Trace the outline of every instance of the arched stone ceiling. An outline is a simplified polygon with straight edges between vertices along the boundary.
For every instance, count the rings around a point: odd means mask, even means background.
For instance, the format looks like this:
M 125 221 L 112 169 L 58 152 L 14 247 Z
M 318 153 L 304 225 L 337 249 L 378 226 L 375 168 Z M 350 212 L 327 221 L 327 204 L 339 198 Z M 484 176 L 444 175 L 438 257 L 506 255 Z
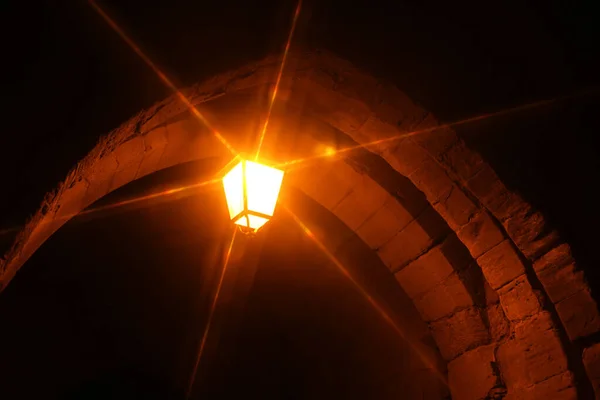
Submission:
M 475 152 L 467 148 L 451 129 L 439 125 L 435 118 L 394 87 L 361 72 L 348 63 L 324 52 L 292 54 L 283 79 L 263 155 L 276 162 L 322 153 L 328 147 L 339 148 L 357 142 L 369 149 L 344 152 L 335 157 L 315 159 L 291 169 L 286 180 L 332 212 L 375 252 L 394 275 L 427 324 L 443 359 L 447 362 L 449 386 L 454 399 L 478 399 L 506 392 L 513 398 L 572 398 L 589 394 L 590 382 L 596 383 L 597 346 L 583 350 L 580 340 L 600 331 L 600 318 L 582 272 L 578 270 L 568 247 L 546 223 L 542 215 L 504 185 L 489 165 Z M 67 220 L 110 191 L 149 173 L 191 160 L 211 157 L 230 158 L 226 148 L 189 111 L 176 95 L 139 114 L 100 140 L 97 146 L 71 172 L 55 192 L 49 194 L 2 261 L 0 283 L 3 288 L 39 246 Z M 254 93 L 254 98 L 265 99 L 276 78 L 279 58 L 273 57 L 184 90 L 184 94 L 237 149 L 251 152 L 258 128 L 261 104 L 241 107 L 230 99 Z M 333 253 L 348 246 L 352 238 L 320 236 Z

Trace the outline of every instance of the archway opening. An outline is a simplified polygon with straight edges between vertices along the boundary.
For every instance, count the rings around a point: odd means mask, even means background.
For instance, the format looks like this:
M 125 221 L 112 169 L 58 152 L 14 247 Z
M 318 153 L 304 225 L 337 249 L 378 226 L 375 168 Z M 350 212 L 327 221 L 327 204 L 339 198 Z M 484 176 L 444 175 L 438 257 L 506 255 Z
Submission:
M 20 398 L 98 395 L 117 396 L 142 394 L 148 398 L 181 398 L 186 389 L 206 320 L 218 270 L 222 267 L 224 247 L 231 232 L 219 184 L 153 197 L 153 193 L 164 193 L 173 188 L 189 186 L 211 175 L 221 164 L 218 159 L 183 164 L 137 180 L 104 197 L 66 224 L 39 249 L 0 299 L 0 313 L 4 322 L 3 337 L 11 343 L 2 360 L 2 393 Z M 283 211 L 265 228 L 260 260 L 252 259 L 252 249 L 238 249 L 235 262 L 256 270 L 247 297 L 224 296 L 225 302 L 244 309 L 232 317 L 239 320 L 218 324 L 217 355 L 208 351 L 193 396 L 251 394 L 268 398 L 328 398 L 332 396 L 388 398 L 409 394 L 413 397 L 442 398 L 448 391 L 428 365 L 424 364 L 406 337 L 399 336 L 292 220 Z M 338 253 L 367 290 L 378 288 L 379 298 L 387 298 L 399 323 L 416 317 L 415 326 L 402 326 L 407 330 L 418 330 L 425 342 L 428 334 L 412 303 L 383 264 L 364 245 L 362 250 L 354 248 L 351 254 Z M 334 215 L 296 190 L 292 190 L 293 206 L 309 223 L 317 223 L 331 234 L 342 225 Z

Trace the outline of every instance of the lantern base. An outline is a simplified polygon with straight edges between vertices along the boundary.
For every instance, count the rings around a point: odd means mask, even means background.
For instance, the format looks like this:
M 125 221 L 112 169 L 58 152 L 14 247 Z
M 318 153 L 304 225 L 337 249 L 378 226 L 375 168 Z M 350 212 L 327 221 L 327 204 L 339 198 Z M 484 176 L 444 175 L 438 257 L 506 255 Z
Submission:
M 234 218 L 232 219 L 234 223 L 244 230 L 247 231 L 255 232 L 268 222 L 271 216 L 251 211 L 247 211 L 239 214 Z
M 254 237 L 257 233 L 257 230 L 240 225 L 237 225 L 236 223 L 236 228 L 238 231 L 246 236 L 250 237 Z

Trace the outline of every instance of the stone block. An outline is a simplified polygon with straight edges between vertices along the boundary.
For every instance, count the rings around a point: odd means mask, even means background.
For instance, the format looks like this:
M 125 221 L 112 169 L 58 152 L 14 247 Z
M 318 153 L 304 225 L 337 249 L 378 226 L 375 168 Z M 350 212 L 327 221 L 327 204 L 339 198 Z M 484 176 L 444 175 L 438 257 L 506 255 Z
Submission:
M 397 163 L 400 168 L 404 168 L 400 158 L 393 156 L 394 150 L 398 144 L 403 139 L 402 132 L 396 126 L 387 123 L 372 114 L 358 131 L 352 132 L 349 134 L 356 142 L 361 144 L 364 148 L 385 158 L 390 157 L 391 160 Z M 402 169 L 398 171 L 403 173 Z M 390 165 L 395 166 L 390 163 Z
M 309 79 L 304 79 L 307 96 L 305 105 L 306 112 L 320 118 L 341 131 L 347 133 L 356 131 L 363 127 L 371 115 L 371 110 L 365 103 L 329 89 Z M 377 135 L 377 131 L 373 131 L 372 141 L 379 139 Z
M 350 193 L 333 209 L 333 213 L 351 229 L 356 230 L 370 217 L 383 207 L 384 203 L 392 197 L 371 178 L 365 174 L 361 174 L 359 180 Z
M 379 103 L 372 109 L 377 116 L 391 125 L 398 126 L 402 131 L 409 132 L 413 131 L 424 119 L 429 113 L 420 107 L 404 93 L 396 88 L 394 85 L 384 85 L 379 92 Z
M 135 137 L 119 145 L 114 151 L 114 153 L 118 166 L 117 170 L 114 175 L 111 184 L 110 191 L 112 191 L 134 180 L 135 180 L 138 169 L 144 157 L 145 148 L 143 139 L 140 137 Z
M 493 345 L 481 346 L 466 352 L 450 362 L 448 365 L 448 382 L 453 399 L 468 400 L 478 400 L 487 398 L 488 394 L 496 385 L 498 378 L 493 367 L 495 360 L 495 350 Z
M 118 166 L 114 153 L 110 153 L 102 157 L 97 158 L 89 168 L 89 169 L 83 172 L 84 173 L 89 185 L 84 200 L 84 207 L 86 207 L 110 192 L 109 191 L 112 183 L 112 178 L 117 170 Z
M 411 137 L 413 141 L 423 147 L 432 157 L 441 161 L 441 156 L 449 150 L 454 145 L 459 141 L 457 134 L 451 129 L 445 126 L 439 126 L 437 120 L 430 114 L 428 114 L 424 121 L 415 128 L 419 133 Z
M 510 324 L 506 317 L 502 308 L 500 304 L 491 304 L 485 310 L 487 317 L 489 328 L 490 335 L 493 341 L 497 342 L 506 337 L 510 332 Z
M 381 153 L 383 158 L 397 171 L 401 174 L 407 177 L 414 173 L 415 171 L 425 163 L 432 160 L 431 156 L 421 147 L 408 138 L 406 138 L 393 142 L 387 144 L 387 149 Z
M 453 230 L 457 230 L 468 223 L 470 219 L 477 211 L 477 207 L 465 194 L 458 186 L 452 186 L 450 192 L 437 202 L 433 206 Z
M 453 266 L 455 270 L 463 270 L 473 264 L 473 260 L 468 251 L 461 241 L 459 240 L 455 234 L 451 234 L 440 244 L 440 249 L 447 259 Z
M 501 305 L 507 318 L 512 321 L 517 321 L 522 320 L 541 311 L 542 306 L 537 294 L 531 286 L 526 276 L 522 275 L 498 290 Z
M 301 190 L 323 206 L 329 210 L 333 210 L 352 190 L 361 180 L 362 176 L 343 161 L 339 160 L 325 160 L 315 164 L 294 174 L 293 181 Z
M 563 243 L 549 251 L 534 262 L 533 266 L 535 270 L 538 274 L 546 269 L 550 267 L 560 267 L 569 264 L 573 264 L 574 260 L 572 256 L 570 247 L 567 243 Z
M 474 151 L 468 148 L 464 142 L 461 141 L 457 142 L 444 153 L 440 158 L 442 163 L 457 175 L 463 182 L 467 181 L 479 172 L 483 167 L 485 163 L 481 156 Z
M 452 360 L 466 351 L 472 349 L 489 342 L 489 334 L 478 310 L 474 308 L 469 308 L 458 312 L 448 317 L 435 321 L 430 324 L 433 337 L 438 345 L 440 352 L 445 360 Z
M 157 171 L 160 159 L 167 144 L 166 129 L 165 127 L 159 127 L 147 133 L 146 135 L 142 136 L 144 143 L 144 155 L 137 172 L 136 179 L 137 179 Z
M 527 258 L 532 259 L 536 259 L 547 251 L 558 242 L 559 237 L 557 232 L 548 230 L 545 220 L 541 212 L 533 211 L 530 206 L 522 207 L 522 208 L 511 216 L 504 220 L 503 224 L 507 233 Z
M 414 218 L 396 199 L 390 196 L 382 206 L 356 230 L 357 235 L 372 249 L 377 249 L 387 242 L 396 234 L 407 226 Z
M 566 355 L 564 351 L 558 334 L 555 329 L 549 314 L 544 311 L 530 318 L 514 325 L 514 336 L 500 345 L 497 352 L 497 357 L 504 380 L 508 388 L 525 388 L 567 371 L 568 364 Z
M 516 388 L 508 392 L 504 400 L 538 400 L 542 399 L 563 400 L 574 400 L 578 399 L 578 394 L 574 384 L 574 378 L 572 373 L 568 371 L 552 377 L 527 388 Z
M 416 298 L 430 290 L 451 275 L 455 271 L 453 266 L 446 257 L 441 249 L 441 245 L 433 248 L 423 255 L 396 273 L 395 276 L 409 297 Z
M 598 332 L 600 329 L 600 316 L 598 312 L 598 308 L 596 303 L 588 289 L 580 291 L 556 304 L 556 310 L 570 339 L 573 340 Z
M 557 303 L 573 295 L 579 291 L 587 289 L 588 286 L 585 280 L 583 271 L 577 271 L 575 264 L 569 264 L 560 266 L 546 268 L 537 274 L 540 281 L 544 287 L 546 293 L 553 303 Z
M 382 88 L 377 79 L 369 75 L 364 74 L 358 71 L 352 65 L 345 66 L 340 68 L 339 64 L 331 70 L 330 75 L 336 77 L 332 87 L 335 91 L 345 96 L 362 101 L 371 108 L 373 108 L 381 94 Z
M 396 272 L 415 259 L 426 252 L 429 248 L 447 232 L 447 228 L 439 215 L 429 206 L 425 211 L 398 233 L 388 242 L 381 247 L 378 251 L 379 256 L 392 272 Z
M 241 72 L 228 81 L 226 89 L 228 93 L 264 85 L 268 83 L 273 83 L 277 75 L 278 69 L 277 65 L 274 64 L 268 65 L 253 65 L 246 71 L 237 71 Z
M 587 375 L 591 382 L 593 387 L 596 394 L 596 399 L 600 398 L 600 342 L 591 346 L 583 350 L 583 362 Z
M 473 306 L 474 302 L 468 289 L 457 273 L 453 273 L 431 289 L 414 299 L 414 304 L 425 321 L 433 321 L 449 315 L 458 310 Z
M 518 255 L 509 240 L 505 240 L 478 258 L 477 261 L 480 266 L 487 281 L 493 289 L 497 289 L 521 275 L 525 273 L 525 268 Z
M 455 235 L 451 235 L 440 244 L 434 247 L 396 273 L 396 278 L 409 296 L 414 299 L 421 296 L 426 292 L 432 291 L 435 287 L 447 280 L 446 284 L 451 286 L 437 288 L 436 292 L 441 295 L 459 294 L 459 290 L 456 284 L 462 285 L 461 296 L 470 294 L 469 288 L 465 286 L 465 281 L 473 281 L 471 274 L 467 274 L 466 270 L 472 261 L 464 248 Z M 471 305 L 473 300 L 457 299 L 453 300 L 459 304 Z M 468 282 L 470 287 L 475 288 L 481 286 L 482 282 Z M 453 301 L 441 307 L 453 307 Z M 447 279 L 455 272 L 455 280 Z M 431 307 L 439 307 L 431 303 Z
M 474 217 L 463 227 L 457 231 L 457 235 L 469 250 L 471 254 L 474 258 L 477 258 L 501 242 L 504 238 L 503 233 L 493 220 L 491 216 L 485 211 L 482 211 Z
M 170 112 L 172 108 L 172 104 L 176 102 L 181 104 L 183 106 L 183 102 L 175 95 L 174 95 L 156 104 L 142 115 L 140 117 L 141 124 L 139 127 L 139 133 L 144 135 L 155 129 L 160 125 L 164 124 L 168 119 L 173 117 L 174 114 Z M 135 125 L 127 128 L 132 132 L 135 131 Z
M 522 201 L 512 194 L 501 181 L 493 169 L 487 164 L 483 164 L 481 170 L 475 174 L 472 178 L 467 181 L 467 187 L 492 213 L 498 220 L 503 221 L 519 209 L 523 205 Z
M 229 154 L 226 147 L 215 138 L 200 121 L 193 117 L 188 117 L 169 124 L 166 128 L 166 133 L 167 143 L 159 162 L 157 168 L 162 169 L 172 167 L 172 166 L 202 158 L 211 157 L 227 156 Z
M 88 188 L 88 183 L 86 180 L 74 178 L 76 179 L 67 186 L 59 193 L 57 200 L 57 210 L 55 214 L 54 219 L 64 223 L 84 209 L 87 205 L 85 202 L 86 193 Z
M 445 198 L 450 194 L 454 186 L 453 183 L 446 173 L 446 171 L 435 161 L 431 157 L 422 163 L 409 177 L 416 187 L 423 192 L 430 203 L 436 203 Z
M 50 212 L 40 217 L 34 222 L 34 220 L 30 221 L 29 224 L 34 224 L 31 232 L 29 236 L 25 241 L 19 255 L 19 259 L 23 260 L 27 260 L 44 242 L 64 224 L 68 220 L 58 220 L 54 218 L 54 213 Z

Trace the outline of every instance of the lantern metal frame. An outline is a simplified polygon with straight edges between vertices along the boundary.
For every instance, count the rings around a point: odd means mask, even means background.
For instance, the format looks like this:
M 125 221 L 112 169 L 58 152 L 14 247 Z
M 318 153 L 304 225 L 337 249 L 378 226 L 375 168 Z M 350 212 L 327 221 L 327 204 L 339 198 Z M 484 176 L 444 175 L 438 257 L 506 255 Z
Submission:
M 247 182 L 246 167 L 247 160 L 241 160 L 242 172 L 242 190 L 243 206 L 243 210 L 239 213 L 233 218 L 230 218 L 232 222 L 239 227 L 242 232 L 248 234 L 252 234 L 256 233 L 260 229 L 254 229 L 250 227 L 250 223 L 249 216 L 251 215 L 266 219 L 268 223 L 272 216 L 251 210 L 248 207 Z M 235 223 L 242 218 L 246 218 L 246 226 Z
M 238 164 L 233 167 L 226 172 L 221 180 L 225 183 L 225 179 L 234 169 L 239 168 L 241 189 L 241 193 L 238 194 L 242 204 L 238 203 L 241 208 L 239 212 L 232 217 L 230 203 L 234 197 L 230 197 L 227 187 L 224 184 L 226 202 L 230 211 L 230 220 L 233 224 L 238 226 L 240 231 L 248 235 L 252 235 L 256 233 L 273 218 L 277 205 L 277 201 L 281 192 L 283 178 L 285 174 L 285 170 L 270 166 L 270 163 L 263 163 L 252 160 L 242 156 L 237 156 L 229 164 L 233 164 L 237 160 Z M 277 194 L 274 200 L 273 209 L 269 215 L 248 207 L 253 200 L 254 196 L 253 191 L 248 187 L 249 171 L 249 167 L 248 163 L 264 168 L 278 171 L 282 174 L 278 184 Z M 256 222 L 252 222 L 252 216 L 265 221 L 255 228 Z

